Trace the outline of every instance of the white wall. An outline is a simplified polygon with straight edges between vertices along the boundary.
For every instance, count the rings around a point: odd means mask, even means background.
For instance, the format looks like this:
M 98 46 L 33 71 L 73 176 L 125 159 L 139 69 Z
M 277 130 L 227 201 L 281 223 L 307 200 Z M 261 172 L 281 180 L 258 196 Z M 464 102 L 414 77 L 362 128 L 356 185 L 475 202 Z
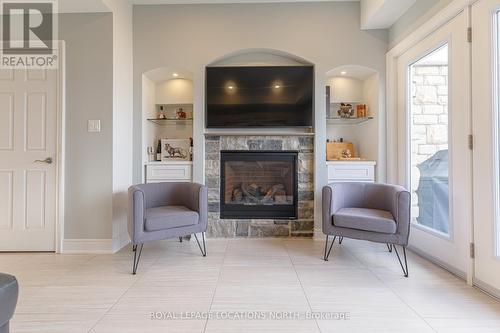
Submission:
M 360 151 L 366 159 L 378 161 L 383 159 L 382 151 L 379 150 L 379 135 L 384 136 L 384 133 L 379 133 L 379 126 L 376 125 L 381 122 L 379 116 L 380 116 L 379 107 L 380 103 L 379 96 L 380 89 L 379 84 L 379 74 L 374 74 L 363 81 L 363 89 L 362 87 L 363 100 L 367 107 L 367 114 L 375 117 L 375 119 L 360 125 L 360 134 L 358 135 L 358 139 L 361 143 Z M 383 179 L 383 174 L 377 171 L 377 179 Z M 381 167 L 377 167 L 377 170 L 380 171 Z
M 343 102 L 348 103 L 361 102 L 363 99 L 363 81 L 359 79 L 350 77 L 333 77 L 327 81 L 330 86 L 330 94 L 332 103 L 341 103 Z
M 96 14 L 59 14 L 59 37 L 66 42 L 66 127 L 65 214 L 64 239 L 110 239 L 112 235 L 111 223 L 112 213 L 112 185 L 113 174 L 112 165 L 113 149 L 112 144 L 113 130 L 113 57 L 112 15 L 108 13 Z M 87 123 L 88 119 L 100 119 L 102 131 L 98 133 L 87 133 Z
M 140 182 L 142 171 L 141 159 L 142 103 L 142 73 L 155 68 L 169 66 L 185 68 L 193 73 L 194 127 L 194 181 L 204 182 L 203 170 L 204 140 L 204 78 L 206 65 L 228 54 L 245 49 L 273 49 L 280 50 L 307 60 L 315 65 L 315 133 L 315 164 L 316 228 L 320 228 L 321 205 L 321 188 L 327 182 L 326 165 L 325 85 L 327 72 L 336 67 L 348 64 L 357 64 L 371 68 L 380 73 L 385 73 L 385 54 L 387 50 L 387 34 L 383 31 L 360 31 L 359 4 L 351 2 L 319 3 L 196 5 L 134 6 L 134 182 Z M 383 75 L 380 83 L 385 82 Z
M 133 127 L 133 54 L 132 5 L 126 1 L 116 0 L 104 0 L 113 13 L 113 218 L 112 223 L 113 229 L 113 250 L 118 250 L 129 242 L 127 226 L 128 188 L 132 183 L 133 168 L 132 159 L 132 153 L 133 139 L 131 134 Z
M 156 104 L 193 104 L 193 84 L 192 80 L 182 79 L 171 79 L 160 83 L 156 85 Z
M 151 146 L 156 149 L 155 141 L 157 137 L 157 126 L 153 123 L 146 119 L 153 119 L 157 117 L 156 110 L 156 87 L 155 82 L 150 79 L 144 74 L 142 77 L 142 108 L 143 112 L 142 123 L 143 128 L 142 139 L 143 144 L 142 151 L 142 161 L 148 161 L 147 147 Z M 141 180 L 145 178 L 143 174 Z

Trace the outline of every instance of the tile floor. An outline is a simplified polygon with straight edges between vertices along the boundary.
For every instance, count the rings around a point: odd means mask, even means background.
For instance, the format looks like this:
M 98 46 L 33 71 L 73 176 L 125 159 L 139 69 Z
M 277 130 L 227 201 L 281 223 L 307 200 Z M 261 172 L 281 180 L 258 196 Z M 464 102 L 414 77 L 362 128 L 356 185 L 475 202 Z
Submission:
M 466 284 L 449 273 L 409 252 L 410 278 L 404 278 L 394 253 L 388 253 L 386 246 L 345 239 L 342 245 L 336 244 L 328 263 L 321 260 L 324 243 L 310 240 L 266 239 L 232 239 L 228 240 L 208 240 L 208 257 L 202 258 L 194 241 L 188 242 L 163 241 L 145 245 L 137 276 L 131 275 L 132 255 L 130 246 L 114 255 L 57 255 L 44 253 L 30 254 L 0 254 L 0 271 L 16 275 L 20 283 L 20 298 L 15 316 L 11 323 L 11 332 L 63 333 L 82 332 L 307 332 L 500 332 L 500 303 Z M 335 318 L 295 319 L 308 314 L 338 317 Z M 271 317 L 288 315 L 293 318 L 279 320 Z M 220 320 L 215 316 L 232 316 L 232 320 Z M 213 318 L 207 320 L 204 316 L 210 312 Z M 151 319 L 151 313 L 157 313 L 157 319 Z M 338 319 L 345 314 L 348 319 Z M 252 314 L 260 319 L 251 319 Z

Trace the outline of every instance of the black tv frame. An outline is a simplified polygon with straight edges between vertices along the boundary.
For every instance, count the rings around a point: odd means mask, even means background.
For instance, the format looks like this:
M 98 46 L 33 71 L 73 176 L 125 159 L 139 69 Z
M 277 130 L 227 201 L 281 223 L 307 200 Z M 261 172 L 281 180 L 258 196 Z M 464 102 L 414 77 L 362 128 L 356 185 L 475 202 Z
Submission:
M 289 128 L 298 129 L 310 129 L 314 128 L 315 110 L 315 67 L 313 64 L 305 64 L 301 65 L 281 65 L 257 66 L 253 65 L 245 66 L 205 66 L 204 91 L 204 125 L 205 129 L 243 129 L 260 128 L 273 129 L 271 128 L 280 129 L 285 129 Z M 207 86 L 207 72 L 208 68 L 233 68 L 235 67 L 251 68 L 274 67 L 310 67 L 312 70 L 312 103 L 311 126 L 303 125 L 305 126 L 287 126 L 273 125 L 265 126 L 265 125 L 256 127 L 252 126 L 225 126 L 221 127 L 217 126 L 208 126 L 208 109 Z

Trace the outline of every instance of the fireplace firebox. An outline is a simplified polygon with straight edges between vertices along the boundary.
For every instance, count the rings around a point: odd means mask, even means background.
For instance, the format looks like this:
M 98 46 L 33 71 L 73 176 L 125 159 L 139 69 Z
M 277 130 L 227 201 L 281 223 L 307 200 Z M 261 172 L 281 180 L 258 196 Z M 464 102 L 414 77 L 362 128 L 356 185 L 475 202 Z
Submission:
M 297 219 L 298 195 L 298 176 L 297 169 L 298 151 L 221 151 L 221 164 L 220 215 L 221 219 Z

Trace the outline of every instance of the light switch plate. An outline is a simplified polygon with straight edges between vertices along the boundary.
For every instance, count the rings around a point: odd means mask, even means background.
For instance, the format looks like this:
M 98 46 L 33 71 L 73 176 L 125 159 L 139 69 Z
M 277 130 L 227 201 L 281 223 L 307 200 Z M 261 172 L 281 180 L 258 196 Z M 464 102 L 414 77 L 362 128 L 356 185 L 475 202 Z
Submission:
M 100 120 L 88 120 L 88 125 L 87 129 L 89 133 L 92 132 L 92 133 L 101 132 L 101 125 Z

